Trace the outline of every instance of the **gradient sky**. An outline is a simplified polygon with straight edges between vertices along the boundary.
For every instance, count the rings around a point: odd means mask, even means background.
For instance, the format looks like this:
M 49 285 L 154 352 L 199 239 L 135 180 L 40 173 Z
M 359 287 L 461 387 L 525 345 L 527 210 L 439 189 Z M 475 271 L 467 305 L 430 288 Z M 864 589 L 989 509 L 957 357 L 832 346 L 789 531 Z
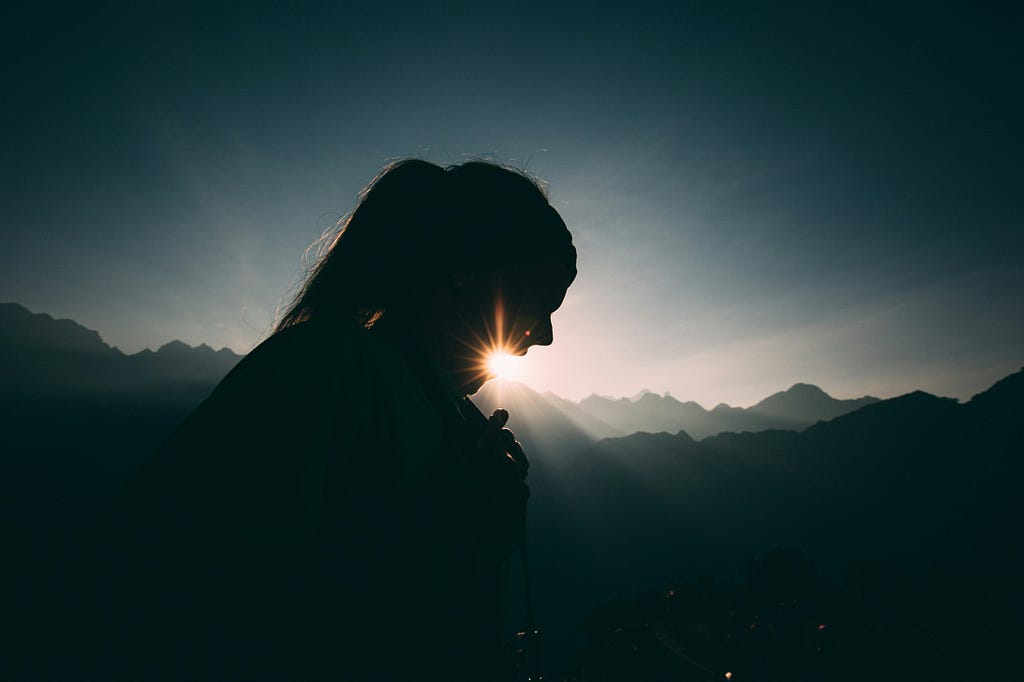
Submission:
M 709 3 L 713 10 L 628 3 L 622 7 L 536 3 L 310 4 L 251 2 L 235 9 L 189 10 L 182 3 L 147 9 L 50 6 L 6 14 L 2 38 L 0 299 L 83 323 L 128 353 L 177 339 L 245 352 L 264 337 L 311 241 L 353 206 L 358 192 L 386 161 L 410 155 L 448 164 L 483 155 L 526 168 L 550 182 L 550 197 L 576 236 L 581 273 L 555 320 L 556 345 L 534 350 L 522 361 L 525 381 L 564 396 L 630 395 L 645 387 L 701 402 L 745 405 L 799 381 L 814 382 L 838 397 L 896 395 L 916 388 L 964 399 L 1024 365 L 1024 218 L 1020 18 L 976 3 L 903 5 L 900 11 L 820 3 L 781 11 L 767 3 Z

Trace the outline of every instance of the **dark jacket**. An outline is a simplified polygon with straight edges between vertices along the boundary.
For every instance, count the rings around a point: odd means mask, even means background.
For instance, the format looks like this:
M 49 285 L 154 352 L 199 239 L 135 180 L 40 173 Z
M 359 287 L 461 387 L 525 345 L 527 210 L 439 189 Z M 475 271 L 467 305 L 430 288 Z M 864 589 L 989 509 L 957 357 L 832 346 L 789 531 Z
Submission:
M 505 666 L 500 640 L 503 564 L 512 547 L 494 527 L 495 515 L 479 512 L 494 502 L 481 496 L 465 463 L 469 454 L 451 403 L 441 404 L 399 352 L 372 333 L 352 325 L 309 322 L 280 331 L 247 355 L 142 467 L 100 525 L 91 544 L 92 587 L 87 656 L 101 678 L 148 679 L 502 679 Z M 500 509 L 514 523 L 521 509 Z

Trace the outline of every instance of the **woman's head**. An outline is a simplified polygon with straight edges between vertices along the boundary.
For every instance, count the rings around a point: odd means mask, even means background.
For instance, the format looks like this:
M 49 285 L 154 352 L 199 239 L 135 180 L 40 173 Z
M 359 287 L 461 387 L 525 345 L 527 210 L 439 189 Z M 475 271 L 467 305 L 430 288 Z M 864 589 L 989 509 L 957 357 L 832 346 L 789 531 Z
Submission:
M 491 163 L 475 161 L 445 168 L 422 160 L 404 160 L 386 167 L 361 195 L 357 207 L 345 221 L 274 331 L 311 319 L 331 317 L 349 319 L 369 328 L 380 320 L 405 329 L 450 329 L 452 337 L 486 333 L 518 352 L 538 343 L 550 343 L 550 314 L 557 307 L 575 275 L 576 254 L 569 231 L 536 182 L 519 171 Z M 455 339 L 466 344 L 476 340 Z

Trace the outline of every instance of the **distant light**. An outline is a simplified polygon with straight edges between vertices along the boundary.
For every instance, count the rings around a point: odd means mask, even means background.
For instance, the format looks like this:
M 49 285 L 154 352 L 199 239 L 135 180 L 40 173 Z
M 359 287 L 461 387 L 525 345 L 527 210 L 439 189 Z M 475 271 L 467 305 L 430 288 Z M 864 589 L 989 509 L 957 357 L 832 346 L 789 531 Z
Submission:
M 506 380 L 516 380 L 521 372 L 520 358 L 505 352 L 498 351 L 490 354 L 487 359 L 487 368 L 489 373 L 496 378 Z
M 530 330 L 526 330 L 524 333 L 524 335 L 528 337 L 531 336 L 531 332 Z
M 819 624 L 818 629 L 820 631 L 822 631 L 826 629 L 826 625 L 824 624 Z
M 733 672 L 726 672 L 725 674 L 725 678 L 728 679 L 732 679 L 733 674 L 731 673 Z

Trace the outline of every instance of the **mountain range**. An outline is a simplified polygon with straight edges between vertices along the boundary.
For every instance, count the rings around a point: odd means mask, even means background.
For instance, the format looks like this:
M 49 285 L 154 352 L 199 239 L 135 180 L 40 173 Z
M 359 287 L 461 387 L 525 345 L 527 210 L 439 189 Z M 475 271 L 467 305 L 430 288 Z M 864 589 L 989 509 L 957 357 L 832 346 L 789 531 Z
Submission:
M 553 409 L 597 440 L 640 432 L 656 433 L 685 431 L 691 437 L 700 439 L 723 432 L 761 431 L 772 429 L 802 430 L 820 421 L 827 421 L 880 400 L 870 396 L 849 400 L 834 399 L 819 387 L 798 382 L 788 389 L 774 394 L 748 408 L 732 407 L 722 402 L 710 411 L 693 401 L 682 402 L 667 394 L 661 395 L 646 391 L 632 398 L 615 398 L 593 395 L 576 403 L 547 392 L 540 396 L 549 410 Z M 496 380 L 488 383 L 473 399 L 481 405 L 491 409 L 507 395 L 518 397 L 530 389 Z
M 127 402 L 136 405 L 160 403 L 163 409 L 188 411 L 204 398 L 241 357 L 226 347 L 217 351 L 204 344 L 193 348 L 180 341 L 171 341 L 155 351 L 146 350 L 128 355 L 104 342 L 98 333 L 69 320 L 34 313 L 15 303 L 0 303 L 0 352 L 4 359 L 0 368 L 5 389 L 0 403 L 4 408 L 0 422 L 25 426 L 25 413 L 39 405 L 45 412 L 54 404 L 78 403 L 82 409 Z M 768 397 L 750 408 L 733 407 L 723 403 L 708 411 L 695 402 L 681 402 L 672 397 L 645 391 L 631 399 L 617 399 L 594 395 L 576 403 L 547 392 L 541 396 L 524 386 L 492 381 L 474 399 L 485 409 L 495 409 L 499 395 L 513 398 L 522 423 L 545 423 L 544 433 L 583 431 L 587 442 L 639 432 L 685 432 L 698 440 L 718 433 L 783 429 L 801 430 L 817 422 L 831 419 L 879 400 L 872 397 L 837 401 L 818 387 L 801 383 Z M 565 423 L 556 426 L 552 419 Z
M 18 304 L 0 302 L 0 351 L 4 360 L 1 368 L 6 396 L 46 398 L 70 395 L 152 393 L 156 390 L 200 394 L 201 399 L 241 358 L 227 347 L 217 351 L 204 344 L 193 348 L 180 341 L 171 341 L 154 352 L 147 349 L 134 354 L 126 354 L 104 342 L 98 333 L 67 319 L 55 319 L 48 315 L 33 313 Z
M 548 624 L 575 623 L 595 601 L 705 574 L 728 578 L 752 556 L 780 547 L 801 548 L 829 576 L 871 576 L 865 599 L 884 604 L 883 617 L 923 622 L 945 621 L 1003 623 L 1024 608 L 1019 576 L 1024 567 L 1024 512 L 1017 501 L 1024 475 L 1024 374 L 1021 370 L 963 404 L 919 391 L 877 402 L 800 431 L 784 430 L 720 434 L 697 441 L 685 433 L 639 433 L 593 442 L 581 428 L 570 429 L 565 420 L 550 438 L 547 424 L 536 418 L 551 404 L 520 389 L 501 396 L 513 414 L 527 415 L 514 429 L 531 457 L 531 559 L 550 599 L 541 604 L 541 619 Z M 566 648 L 574 646 L 571 630 L 550 633 Z

